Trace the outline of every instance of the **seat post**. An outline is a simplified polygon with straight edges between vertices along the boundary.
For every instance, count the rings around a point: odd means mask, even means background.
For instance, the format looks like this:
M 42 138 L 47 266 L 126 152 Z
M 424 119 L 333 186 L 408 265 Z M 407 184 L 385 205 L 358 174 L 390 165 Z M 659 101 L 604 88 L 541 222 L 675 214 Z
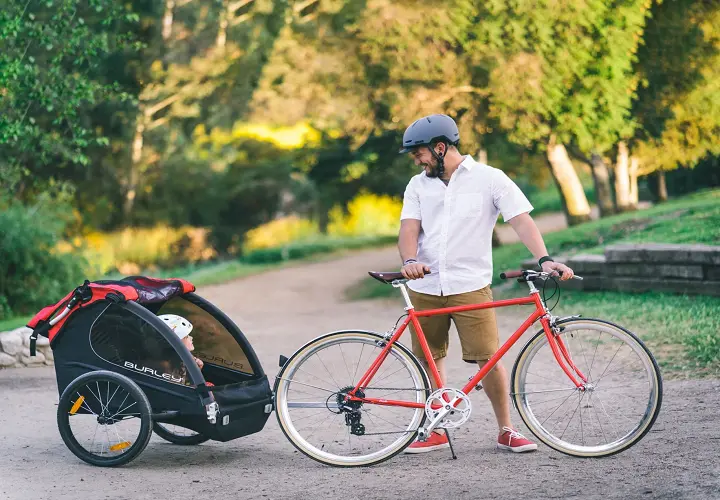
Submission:
M 415 309 L 411 302 L 406 286 L 403 282 L 397 280 L 392 283 L 393 287 L 399 288 L 403 296 L 406 305 L 405 310 Z

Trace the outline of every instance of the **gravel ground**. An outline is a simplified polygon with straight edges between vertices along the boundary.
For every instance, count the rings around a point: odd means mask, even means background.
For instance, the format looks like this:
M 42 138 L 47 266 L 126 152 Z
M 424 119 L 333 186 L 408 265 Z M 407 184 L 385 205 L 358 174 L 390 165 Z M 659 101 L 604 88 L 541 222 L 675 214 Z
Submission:
M 58 396 L 52 367 L 0 370 L 0 439 L 4 446 L 0 458 L 0 499 L 163 498 L 178 500 L 208 496 L 250 499 L 277 498 L 345 498 L 350 499 L 397 498 L 540 498 L 627 499 L 636 498 L 691 499 L 720 498 L 720 468 L 718 459 L 720 380 L 667 381 L 661 413 L 651 432 L 636 446 L 618 455 L 602 459 L 570 458 L 541 445 L 537 452 L 517 455 L 495 450 L 496 425 L 485 394 L 473 393 L 473 417 L 455 433 L 456 461 L 447 450 L 419 455 L 401 455 L 372 468 L 341 470 L 318 464 L 296 451 L 281 432 L 273 414 L 261 433 L 226 443 L 211 442 L 195 447 L 177 447 L 154 437 L 142 455 L 127 466 L 111 469 L 94 468 L 77 459 L 64 445 L 57 430 L 55 415 Z M 395 300 L 345 302 L 342 294 L 348 283 L 361 279 L 366 271 L 395 269 L 398 260 L 393 249 L 357 252 L 336 260 L 293 267 L 199 290 L 201 294 L 220 307 L 245 331 L 271 379 L 278 372 L 278 354 L 289 355 L 308 340 L 328 331 L 352 328 L 386 331 L 403 311 Z M 460 360 L 456 341 L 452 340 L 447 369 L 451 385 L 461 386 L 474 369 Z M 506 338 L 522 320 L 515 311 L 501 310 L 498 316 L 501 333 Z M 504 359 L 508 370 L 522 342 Z M 513 422 L 522 431 L 527 431 L 513 409 Z

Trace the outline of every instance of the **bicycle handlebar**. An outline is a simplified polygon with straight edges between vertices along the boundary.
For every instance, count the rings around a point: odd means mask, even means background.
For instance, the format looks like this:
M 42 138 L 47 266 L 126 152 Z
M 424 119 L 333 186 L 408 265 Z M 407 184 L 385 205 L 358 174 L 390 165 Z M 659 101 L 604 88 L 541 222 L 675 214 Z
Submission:
M 544 278 L 551 277 L 552 274 L 541 271 L 540 272 L 532 270 L 523 270 L 519 271 L 507 271 L 500 274 L 500 278 L 502 279 L 523 278 L 526 282 L 528 279 L 533 280 L 536 278 Z M 583 280 L 581 276 L 574 275 L 572 279 Z M 562 276 L 562 272 L 558 271 L 558 275 Z
M 508 279 L 522 277 L 524 272 L 520 271 L 508 271 L 506 272 L 500 273 L 500 278 L 503 279 Z

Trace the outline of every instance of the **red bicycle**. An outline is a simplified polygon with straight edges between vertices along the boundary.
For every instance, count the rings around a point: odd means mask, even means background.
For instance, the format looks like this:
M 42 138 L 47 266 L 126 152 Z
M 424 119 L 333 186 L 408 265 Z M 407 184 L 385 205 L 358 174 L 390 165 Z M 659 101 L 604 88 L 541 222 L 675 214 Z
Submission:
M 524 346 L 515 361 L 510 380 L 511 399 L 525 424 L 538 439 L 555 450 L 578 457 L 601 457 L 618 453 L 634 445 L 650 430 L 660 410 L 662 397 L 662 379 L 657 363 L 648 349 L 635 334 L 608 321 L 573 316 L 561 318 L 552 315 L 534 282 L 551 278 L 547 273 L 527 270 L 502 273 L 501 278 L 516 278 L 529 286 L 530 296 L 480 304 L 416 311 L 409 298 L 404 279 L 400 273 L 370 273 L 374 278 L 400 289 L 406 304 L 404 321 L 384 334 L 358 330 L 337 331 L 318 337 L 297 350 L 289 359 L 281 357 L 281 369 L 275 380 L 276 413 L 281 429 L 296 448 L 311 458 L 328 465 L 347 467 L 378 464 L 398 454 L 416 439 L 425 440 L 434 428 L 453 429 L 465 423 L 471 414 L 472 404 L 468 396 L 473 389 L 482 389 L 481 380 L 538 319 L 543 327 Z M 499 350 L 461 389 L 444 387 L 417 318 L 479 309 L 533 304 L 536 308 Z M 416 331 L 437 389 L 433 391 L 427 372 L 415 355 L 398 340 L 411 322 Z

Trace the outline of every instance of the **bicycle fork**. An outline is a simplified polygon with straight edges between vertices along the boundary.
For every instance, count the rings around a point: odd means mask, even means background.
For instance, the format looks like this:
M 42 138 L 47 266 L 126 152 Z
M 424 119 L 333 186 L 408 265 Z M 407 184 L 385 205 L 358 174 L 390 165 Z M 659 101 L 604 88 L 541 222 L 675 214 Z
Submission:
M 579 390 L 584 391 L 588 380 L 585 374 L 577 367 L 572 359 L 571 355 L 564 342 L 560 336 L 561 328 L 551 322 L 547 315 L 541 318 L 541 323 L 545 332 L 548 343 L 558 364 L 572 382 Z M 579 377 L 582 382 L 576 379 L 575 374 Z

